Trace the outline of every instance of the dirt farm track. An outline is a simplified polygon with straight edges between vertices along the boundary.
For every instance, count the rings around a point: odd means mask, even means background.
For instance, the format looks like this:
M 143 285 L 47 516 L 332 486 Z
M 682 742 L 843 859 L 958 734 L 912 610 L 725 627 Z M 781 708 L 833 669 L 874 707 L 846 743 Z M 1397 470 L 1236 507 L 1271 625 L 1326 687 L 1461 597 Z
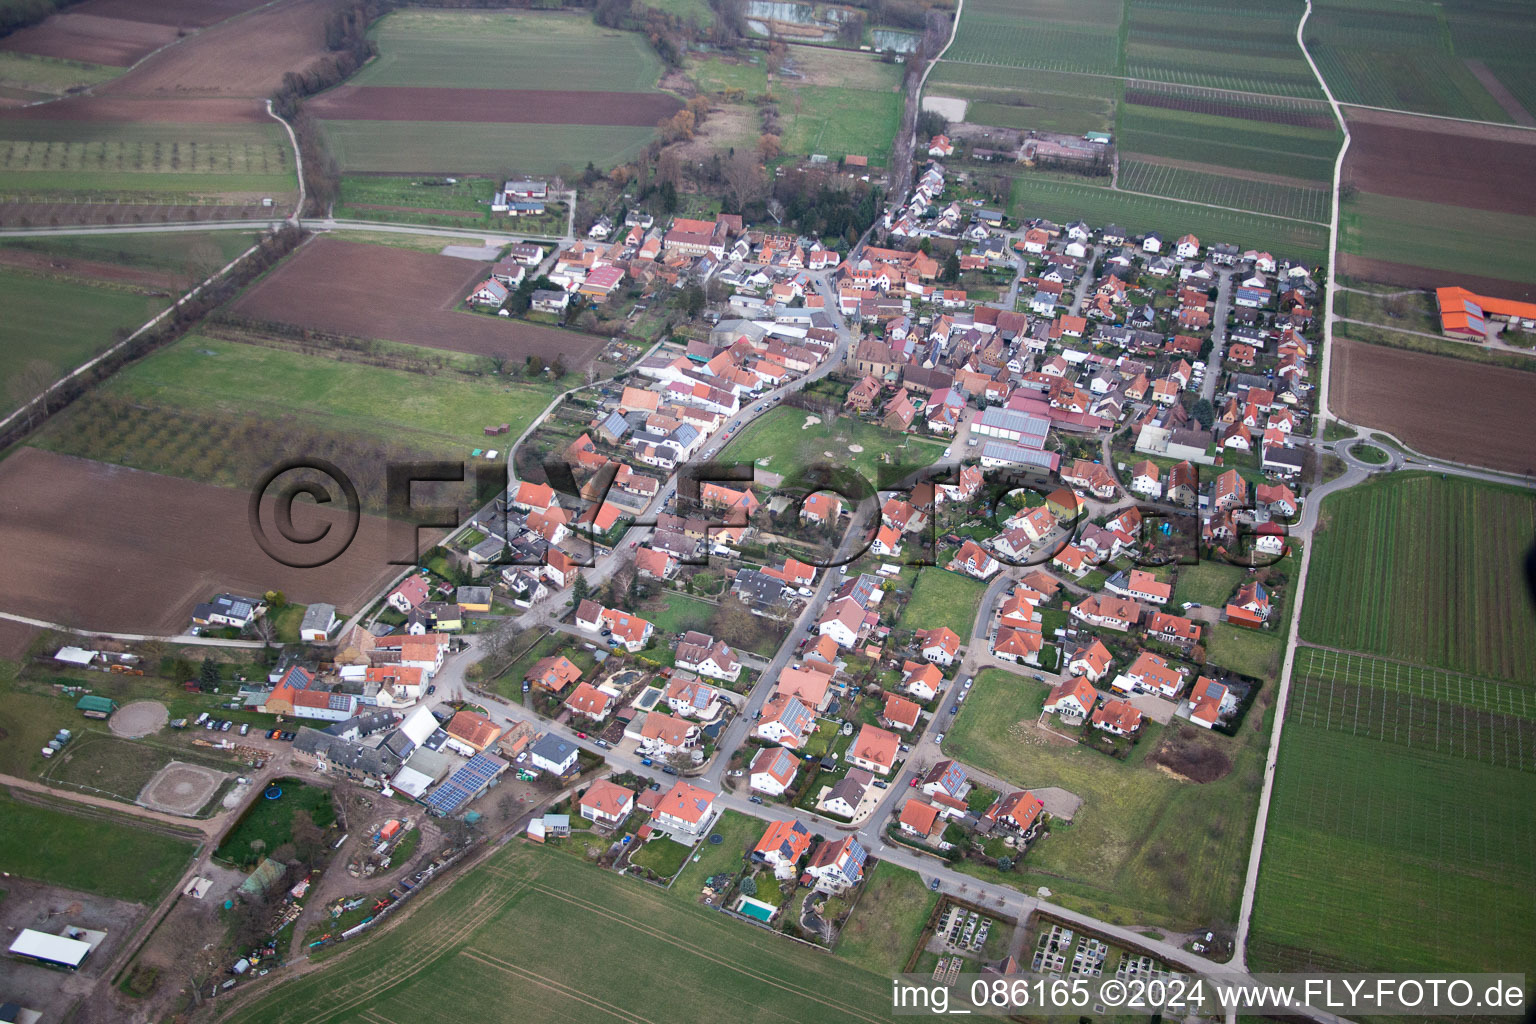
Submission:
M 0 610 L 84 628 L 124 632 L 175 633 L 185 631 L 192 606 L 220 591 L 256 593 L 278 588 L 293 602 L 330 601 L 343 612 L 353 611 L 398 570 L 389 564 L 385 520 L 363 515 L 353 544 L 331 564 L 315 569 L 293 569 L 275 562 L 252 537 L 246 492 L 119 467 L 25 447 L 0 462 Z M 304 502 L 295 502 L 295 526 L 312 533 L 321 510 Z
M 1333 411 L 1350 423 L 1387 430 L 1424 454 L 1518 474 L 1536 474 L 1536 392 L 1529 372 L 1467 362 L 1457 359 L 1338 339 L 1332 364 Z
M 488 276 L 489 264 L 377 245 L 319 237 L 312 239 L 238 299 L 232 310 L 239 315 L 365 338 L 379 339 L 481 355 L 503 355 L 518 361 L 535 354 L 549 362 L 562 357 L 569 369 L 583 368 L 605 341 L 595 336 L 454 309 L 476 283 Z

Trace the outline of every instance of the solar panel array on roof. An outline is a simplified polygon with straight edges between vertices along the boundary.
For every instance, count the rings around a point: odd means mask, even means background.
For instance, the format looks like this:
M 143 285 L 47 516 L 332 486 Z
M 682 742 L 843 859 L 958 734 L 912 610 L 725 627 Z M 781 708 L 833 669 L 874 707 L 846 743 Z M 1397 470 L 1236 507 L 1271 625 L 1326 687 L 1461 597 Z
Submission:
M 480 753 L 472 758 L 426 798 L 423 802 L 430 811 L 442 816 L 453 814 L 478 795 L 502 772 L 508 767 L 508 762 L 494 755 Z

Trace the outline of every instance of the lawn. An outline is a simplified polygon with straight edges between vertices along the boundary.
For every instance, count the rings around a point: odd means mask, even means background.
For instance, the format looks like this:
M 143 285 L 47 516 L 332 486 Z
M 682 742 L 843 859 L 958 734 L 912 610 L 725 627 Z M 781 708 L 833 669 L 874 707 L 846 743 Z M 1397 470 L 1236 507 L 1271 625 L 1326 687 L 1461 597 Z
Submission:
M 34 362 L 40 364 L 37 382 L 51 382 L 115 342 L 117 331 L 131 331 L 169 305 L 169 299 L 153 297 L 124 288 L 91 285 L 75 279 L 42 276 L 10 269 L 0 269 L 0 308 L 4 308 L 6 326 L 0 348 L 12 374 L 0 399 L 0 413 L 7 413 L 40 391 L 30 374 L 20 372 Z
M 553 385 L 513 383 L 488 377 L 465 378 L 453 373 L 426 375 L 192 335 L 117 374 L 106 390 L 138 403 L 173 407 L 225 417 L 242 417 L 254 409 L 337 431 L 367 435 L 383 441 L 404 441 L 422 449 L 462 456 L 484 444 L 483 427 L 489 423 L 508 422 L 515 438 L 547 404 L 555 389 Z
M 1246 577 L 1245 569 L 1212 559 L 1205 559 L 1194 565 L 1182 565 L 1177 568 L 1178 575 L 1170 604 L 1172 610 L 1177 610 L 1184 602 L 1195 602 L 1209 607 L 1222 608 L 1235 593 L 1237 588 Z
M 101 84 L 121 74 L 124 69 L 80 61 L 54 58 L 18 52 L 0 52 L 0 82 L 9 90 L 35 94 L 25 98 L 32 99 L 63 95 L 73 89 Z
M 6 825 L 0 832 L 0 869 L 46 883 L 146 904 L 156 902 L 179 878 L 196 847 L 194 842 L 152 833 L 115 814 L 95 811 L 80 815 L 59 805 L 37 806 L 0 791 L 0 814 Z
M 1145 763 L 1166 733 L 1152 723 L 1126 762 L 1118 761 L 1082 746 L 1048 743 L 1032 728 L 1049 687 L 997 670 L 982 671 L 944 742 L 945 754 L 1024 787 L 1060 786 L 1085 800 L 1070 825 L 1056 825 L 1050 835 L 1027 854 L 1020 869 L 1005 875 L 981 869 L 987 877 L 1032 893 L 1039 884 L 1049 886 L 1065 904 L 1107 920 L 1189 927 L 1229 925 L 1236 920 L 1268 733 L 1267 714 L 1250 714 L 1239 737 L 1211 736 L 1234 762 L 1232 772 L 1205 785 L 1182 781 Z
M 898 624 L 901 628 L 914 630 L 948 627 L 960 636 L 963 643 L 969 641 L 975 622 L 978 606 L 988 586 L 984 582 L 935 566 L 928 566 L 919 571 L 909 600 Z
M 728 1012 L 732 1019 L 758 1024 L 788 1020 L 869 1024 L 888 1019 L 889 979 L 734 920 L 714 910 L 584 864 L 555 851 L 515 841 L 400 921 L 367 939 L 365 954 L 346 953 L 324 971 L 300 977 L 264 995 L 231 1018 L 244 1024 L 296 1024 L 309 1021 L 424 1020 L 442 1016 L 444 992 L 452 991 L 454 1018 L 506 1024 L 527 1019 L 530 1004 L 552 1019 L 577 1022 L 611 1021 L 620 1007 L 634 1009 L 650 1020 L 706 1020 Z
M 677 842 L 666 836 L 657 834 L 631 855 L 630 862 L 648 869 L 665 881 L 672 878 L 681 868 L 694 851 L 693 847 Z
M 216 859 L 247 869 L 253 866 L 265 855 L 269 855 L 278 847 L 290 841 L 293 815 L 300 810 L 308 811 L 317 826 L 325 830 L 336 820 L 329 789 L 311 786 L 290 778 L 275 780 L 283 795 L 277 800 L 267 800 L 264 794 L 256 799 L 242 818 L 227 835 L 215 854 Z
M 1020 220 L 1036 217 L 1067 221 L 1081 216 L 1093 223 L 1120 223 L 1135 235 L 1152 231 L 1176 235 L 1192 232 L 1202 237 L 1226 240 L 1243 247 L 1260 246 L 1307 261 L 1321 261 L 1326 251 L 1327 232 L 1321 227 L 1255 213 L 1239 212 L 1116 191 L 1104 187 L 1025 174 L 1014 179 L 1009 210 L 1010 216 Z
M 939 898 L 939 894 L 928 889 L 916 872 L 882 861 L 868 874 L 864 891 L 840 935 L 835 951 L 838 956 L 875 974 L 894 976 L 902 971 Z
M 667 592 L 657 601 L 647 603 L 639 613 L 659 629 L 675 635 L 680 635 L 689 630 L 707 631 L 710 621 L 718 609 L 716 605 L 680 594 Z
M 1455 477 L 1397 473 L 1325 498 L 1300 631 L 1309 641 L 1471 674 L 1528 683 L 1536 681 L 1536 613 L 1518 570 L 1530 545 L 1530 524 L 1536 516 L 1536 499 L 1528 492 Z
M 708 878 L 721 873 L 735 874 L 741 870 L 747 856 L 766 831 L 766 823 L 759 819 L 730 810 L 724 812 L 711 829 L 711 834 L 722 835 L 722 842 L 717 845 L 710 844 L 707 836 L 694 851 L 698 854 L 697 860 L 689 863 L 672 888 L 672 892 L 691 900 L 695 899 Z
M 888 455 L 894 455 L 904 468 L 891 474 L 897 478 L 940 457 L 945 447 L 943 442 L 896 434 L 882 427 L 843 415 L 832 427 L 824 422 L 808 425 L 806 412 L 781 406 L 771 410 L 743 429 L 719 456 L 723 459 L 755 463 L 759 468 L 782 477 L 784 486 L 789 486 L 812 463 L 825 462 L 853 469 L 872 487 L 879 486 L 881 466 L 892 472 L 896 469 L 881 461 Z M 857 453 L 849 450 L 854 446 L 861 448 Z

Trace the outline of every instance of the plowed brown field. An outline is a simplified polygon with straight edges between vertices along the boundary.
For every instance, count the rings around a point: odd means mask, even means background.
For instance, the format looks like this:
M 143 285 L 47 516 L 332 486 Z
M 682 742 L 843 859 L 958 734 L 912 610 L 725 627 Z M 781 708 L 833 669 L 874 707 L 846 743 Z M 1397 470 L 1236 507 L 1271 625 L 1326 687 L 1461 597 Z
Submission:
M 1415 449 L 1432 456 L 1507 472 L 1536 476 L 1536 394 L 1531 373 L 1342 339 L 1333 342 L 1332 410 L 1351 423 L 1389 431 Z
M 174 40 L 178 36 L 175 26 L 70 11 L 53 15 L 36 25 L 22 29 L 0 40 L 0 50 L 121 67 L 129 66 L 159 47 Z
M 319 118 L 331 120 L 366 120 L 651 126 L 682 108 L 681 100 L 666 93 L 580 92 L 367 86 L 341 86 L 309 102 L 306 109 Z
M 603 339 L 573 331 L 542 327 L 511 319 L 459 311 L 455 307 L 488 272 L 487 264 L 384 246 L 340 241 L 321 237 L 306 244 L 237 300 L 232 311 L 239 315 L 350 335 L 484 355 L 503 355 L 518 361 L 535 354 L 548 361 L 561 357 L 570 369 L 582 368 L 603 345 Z
M 123 632 L 176 633 L 185 629 L 192 606 L 220 591 L 260 594 L 275 587 L 295 602 L 329 601 L 345 611 L 354 611 L 400 568 L 387 564 L 386 520 L 364 515 L 352 545 L 334 563 L 315 569 L 293 569 L 273 561 L 252 538 L 246 492 L 133 470 L 25 447 L 0 463 L 0 610 L 89 629 Z M 300 500 L 295 503 L 295 528 L 311 530 L 339 516 Z
M 1430 290 L 1443 286 L 1458 285 L 1479 293 L 1523 301 L 1536 301 L 1536 284 L 1422 267 L 1414 265 L 1363 257 L 1341 252 L 1339 256 L 1339 271 L 1343 274 L 1374 282 Z
M 1503 128 L 1369 113 L 1359 117 L 1352 108 L 1349 116 L 1351 141 L 1344 168 L 1345 182 L 1367 192 L 1506 213 L 1536 215 L 1536 190 L 1530 189 L 1531 172 L 1536 166 L 1536 133 Z

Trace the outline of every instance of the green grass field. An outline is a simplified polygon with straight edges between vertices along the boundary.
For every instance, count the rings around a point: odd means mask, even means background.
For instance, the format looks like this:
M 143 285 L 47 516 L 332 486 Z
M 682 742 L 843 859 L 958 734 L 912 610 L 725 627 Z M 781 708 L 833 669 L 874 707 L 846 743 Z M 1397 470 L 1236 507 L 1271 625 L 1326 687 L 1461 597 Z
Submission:
M 966 5 L 952 45 L 945 53 L 945 59 L 958 63 L 1023 67 L 1072 72 L 1114 73 L 1119 70 L 1119 33 L 1123 4 L 1109 0 L 1067 4 L 1059 0 L 1025 0 L 1024 4 L 999 0 L 974 0 Z
M 889 160 L 893 140 L 900 123 L 902 98 L 898 92 L 807 86 L 795 90 L 795 99 L 781 107 L 786 119 L 782 140 L 783 152 L 791 154 L 823 154 L 835 159 L 851 154 L 868 156 L 871 166 L 884 166 Z M 890 68 L 892 85 L 899 81 L 899 72 L 894 65 L 881 65 Z
M 744 1022 L 874 1022 L 888 1019 L 889 980 L 664 891 L 590 867 L 558 852 L 514 842 L 466 877 L 429 896 L 402 922 L 363 944 L 360 952 L 343 952 L 327 970 L 296 979 L 268 993 L 231 1018 L 244 1024 L 335 1021 L 425 1020 L 441 1013 L 445 991 L 453 991 L 454 1016 L 497 1024 L 526 1020 L 529 1005 L 537 1003 L 543 1016 L 570 1022 L 713 1019 L 723 1014 Z M 686 982 L 671 966 L 686 958 Z
M 1394 474 L 1327 498 L 1300 627 L 1303 638 L 1321 644 L 1389 656 L 1440 668 L 1526 683 L 1536 682 L 1536 615 L 1519 574 L 1528 547 L 1536 500 L 1527 492 L 1456 478 L 1441 480 L 1427 474 Z
M 82 787 L 95 795 L 107 794 L 128 802 L 134 801 L 151 778 L 173 759 L 200 764 L 222 771 L 233 767 L 232 763 L 143 740 L 132 741 L 108 735 L 88 733 L 68 746 L 64 753 L 51 759 L 44 771 L 44 777 L 51 783 L 61 783 Z
M 124 69 L 85 62 L 53 58 L 18 52 L 0 52 L 0 89 L 13 90 L 32 95 L 26 98 L 40 98 L 63 95 L 72 89 L 97 85 L 120 75 Z
M 1340 207 L 1340 252 L 1434 269 L 1521 280 L 1536 276 L 1536 251 L 1515 241 L 1536 233 L 1536 218 L 1360 192 Z
M 388 442 L 403 441 L 421 449 L 460 455 L 484 444 L 483 426 L 507 421 L 515 438 L 547 404 L 556 388 L 539 384 L 513 384 L 491 378 L 467 379 L 452 373 L 430 376 L 192 335 L 121 371 L 106 387 L 108 393 L 142 403 L 238 418 L 255 410 L 344 432 L 365 434 Z
M 130 823 L 129 819 L 109 813 L 78 814 L 50 801 L 47 806 L 37 806 L 0 791 L 0 815 L 7 826 L 0 830 L 0 869 L 49 884 L 146 904 L 158 900 L 180 877 L 196 846 L 193 842 L 152 833 Z
M 893 976 L 903 971 L 908 958 L 939 899 L 939 894 L 929 890 L 916 872 L 882 861 L 869 873 L 864 892 L 840 936 L 835 950 L 838 956 L 877 975 Z
M 1235 8 L 1209 0 L 1164 0 L 1158 3 L 1130 5 L 1123 69 L 1130 77 L 1210 88 L 1284 96 L 1321 97 L 1321 91 L 1294 38 L 1304 5 L 1293 2 Z
M 1045 884 L 1075 908 L 1107 920 L 1195 927 L 1236 920 L 1268 733 L 1267 714 L 1250 714 L 1238 738 L 1210 737 L 1234 761 L 1231 773 L 1205 785 L 1180 781 L 1144 762 L 1165 733 L 1152 723 L 1125 763 L 1082 746 L 1046 743 L 1032 727 L 1049 688 L 999 670 L 979 673 L 970 695 L 944 741 L 944 753 L 1024 787 L 1061 786 L 1085 800 L 1071 824 L 1055 826 L 1051 835 L 1028 853 L 1015 873 L 987 876 L 1030 892 Z
M 527 90 L 550 89 L 627 92 L 654 91 L 663 66 L 643 34 L 598 27 L 586 13 L 490 12 L 438 10 L 400 10 L 377 21 L 369 33 L 379 47 L 379 56 L 348 81 L 350 85 Z
M 946 626 L 956 632 L 965 641 L 970 638 L 980 602 L 987 587 L 987 583 L 935 566 L 928 566 L 919 571 L 911 596 L 898 624 L 903 629 L 930 629 Z
M 694 901 L 708 879 L 719 873 L 735 873 L 741 870 L 747 855 L 762 837 L 768 825 L 760 819 L 727 809 L 711 828 L 711 834 L 719 834 L 723 841 L 717 845 L 705 841 L 695 848 L 695 854 L 670 890 L 673 895 L 690 902 Z
M 6 325 L 0 349 L 13 373 L 35 361 L 50 368 L 49 383 L 111 345 L 120 329 L 133 330 L 170 304 L 169 298 L 157 298 L 114 287 L 90 285 L 75 279 L 41 276 L 0 267 L 0 308 L 4 308 Z M 9 413 L 41 390 L 30 377 L 8 375 L 7 388 L 0 395 L 0 411 Z
M 943 443 L 910 436 L 903 437 L 879 426 L 844 416 L 832 427 L 823 422 L 805 426 L 807 417 L 804 411 L 781 407 L 769 411 L 742 430 L 721 454 L 722 458 L 756 463 L 761 470 L 782 476 L 786 484 L 811 463 L 826 462 L 855 469 L 873 487 L 878 486 L 882 455 L 889 454 L 910 469 L 931 464 L 945 450 Z M 849 452 L 850 446 L 860 446 L 861 452 Z
M 53 237 L 11 238 L 0 244 L 0 248 L 32 251 L 60 257 L 106 262 L 129 267 L 189 274 L 204 272 L 212 262 L 222 265 L 250 247 L 258 237 L 253 233 L 244 231 L 205 231 L 207 232 L 123 233 Z
M 1193 232 L 1204 240 L 1228 241 L 1243 247 L 1254 246 L 1308 261 L 1322 261 L 1326 249 L 1327 233 L 1323 227 L 1258 214 L 1220 210 L 1200 205 L 1115 191 L 1106 188 L 1025 174 L 1014 179 L 1009 214 L 1016 218 L 1044 217 L 1062 222 L 1082 217 L 1092 223 L 1119 223 L 1136 232 L 1159 231 L 1166 235 Z
M 1531 785 L 1536 727 L 1527 690 L 1375 659 L 1304 649 L 1298 655 L 1256 899 L 1250 961 L 1267 970 L 1529 970 L 1536 966 L 1536 925 L 1525 909 L 1536 874 L 1536 788 Z M 1517 710 L 1520 716 L 1474 710 L 1489 703 Z

